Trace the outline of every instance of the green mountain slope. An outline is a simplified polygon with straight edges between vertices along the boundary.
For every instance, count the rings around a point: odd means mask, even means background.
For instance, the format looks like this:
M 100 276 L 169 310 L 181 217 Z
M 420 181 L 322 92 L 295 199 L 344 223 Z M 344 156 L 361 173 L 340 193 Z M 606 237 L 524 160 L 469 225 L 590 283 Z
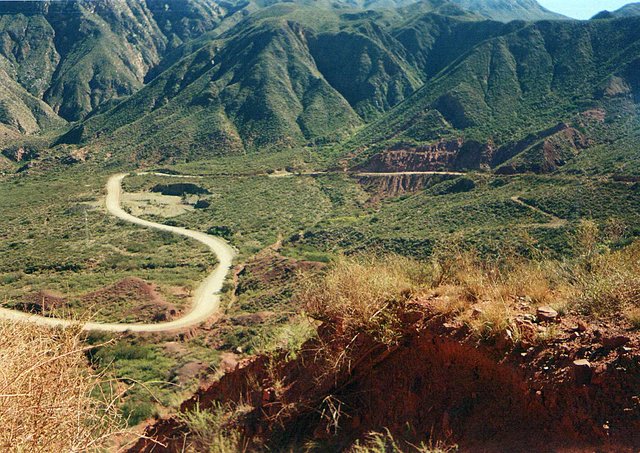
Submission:
M 91 119 L 81 126 L 85 142 L 97 136 L 106 137 L 104 143 L 133 143 L 138 155 L 145 155 L 145 150 L 168 157 L 172 155 L 213 155 L 257 148 L 291 146 L 312 139 L 336 140 L 346 135 L 362 121 L 348 103 L 322 76 L 308 50 L 303 29 L 280 18 L 258 24 L 249 32 L 225 41 L 212 41 L 153 80 L 148 86 L 114 109 Z
M 435 1 L 388 12 L 343 12 L 291 5 L 276 5 L 262 10 L 217 39 L 203 36 L 192 46 L 184 46 L 192 51 L 159 75 L 144 88 L 118 107 L 90 119 L 65 136 L 63 142 L 88 144 L 98 137 L 105 146 L 143 149 L 175 156 L 213 155 L 270 147 L 293 146 L 344 139 L 363 122 L 370 121 L 407 99 L 427 80 L 472 47 L 488 37 L 507 32 L 509 28 L 499 23 L 482 21 L 450 4 Z M 174 129 L 180 138 L 169 140 Z
M 416 26 L 415 35 L 425 34 L 418 41 L 405 30 L 391 31 L 391 25 L 413 20 L 429 12 L 470 22 L 481 16 L 502 20 L 520 19 L 529 20 L 554 17 L 532 0 L 521 0 L 509 6 L 502 0 L 433 0 L 418 2 L 411 0 L 298 0 L 292 3 L 267 0 L 235 0 L 216 2 L 209 0 L 28 0 L 0 2 L 0 65 L 10 77 L 35 97 L 45 101 L 60 116 L 69 121 L 76 121 L 108 109 L 139 90 L 148 82 L 224 33 L 235 36 L 244 34 L 249 23 L 277 14 L 291 15 L 287 8 L 297 4 L 307 11 L 303 20 L 294 19 L 313 31 L 307 44 L 317 67 L 329 84 L 343 96 L 363 119 L 370 120 L 408 97 L 436 70 L 440 70 L 448 52 L 455 57 L 479 40 L 483 30 L 458 31 L 457 42 L 451 41 L 453 53 L 446 49 L 447 42 L 437 41 L 440 34 L 453 34 L 452 25 Z M 347 30 L 337 26 L 322 29 L 328 22 L 338 23 L 337 16 L 346 16 Z M 434 58 L 427 65 L 426 54 L 437 48 L 440 61 Z M 343 65 L 344 60 L 354 61 L 354 65 Z
M 164 51 L 165 41 L 152 18 L 142 3 L 131 0 L 117 2 L 106 0 L 100 2 L 58 3 L 52 3 L 46 16 L 56 31 L 55 44 L 61 55 L 61 61 L 57 68 L 50 86 L 45 95 L 45 100 L 63 117 L 69 120 L 77 120 L 85 116 L 98 106 L 113 99 L 132 94 L 142 86 L 146 71 L 160 60 L 160 54 Z M 75 10 L 69 11 L 71 5 Z
M 0 66 L 17 82 L 33 95 L 45 101 L 61 116 L 70 121 L 79 120 L 104 104 L 131 95 L 142 87 L 148 71 L 158 64 L 168 49 L 178 46 L 183 42 L 204 33 L 217 25 L 226 11 L 224 7 L 207 0 L 183 0 L 172 2 L 125 0 L 72 0 L 54 1 L 0 1 L 0 57 Z
M 33 134 L 43 130 L 58 127 L 64 124 L 63 120 L 55 114 L 49 106 L 29 93 L 9 76 L 4 69 L 0 69 L 0 123 L 11 130 L 19 132 L 23 134 Z
M 0 19 L 0 65 L 12 79 L 21 85 L 34 96 L 42 98 L 51 83 L 55 70 L 60 60 L 60 56 L 54 44 L 55 32 L 48 21 L 41 15 L 2 15 Z
M 348 149 L 366 150 L 361 157 L 370 156 L 377 151 L 402 147 L 413 149 L 420 144 L 444 139 L 483 143 L 492 150 L 568 120 L 578 113 L 602 105 L 602 99 L 627 92 L 638 93 L 640 77 L 637 70 L 640 59 L 640 19 L 586 22 L 543 22 L 519 27 L 512 32 L 483 42 L 429 81 L 410 98 L 362 131 L 348 144 Z
M 0 2 L 0 28 L 3 46 L 2 55 L 11 62 L 14 79 L 34 95 L 43 99 L 61 116 L 69 120 L 80 119 L 104 102 L 132 93 L 141 87 L 145 74 L 150 67 L 158 62 L 165 47 L 165 39 L 148 10 L 143 3 L 131 0 L 107 0 L 91 1 L 82 0 L 56 2 L 46 1 Z

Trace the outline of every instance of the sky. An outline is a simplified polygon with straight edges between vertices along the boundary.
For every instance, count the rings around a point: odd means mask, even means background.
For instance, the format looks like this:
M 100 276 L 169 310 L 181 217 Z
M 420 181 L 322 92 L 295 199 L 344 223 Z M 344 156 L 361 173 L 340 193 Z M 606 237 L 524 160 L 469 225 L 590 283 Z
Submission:
M 550 10 L 578 19 L 586 19 L 590 18 L 599 12 L 605 10 L 613 11 L 633 1 L 628 0 L 538 0 L 538 3 Z

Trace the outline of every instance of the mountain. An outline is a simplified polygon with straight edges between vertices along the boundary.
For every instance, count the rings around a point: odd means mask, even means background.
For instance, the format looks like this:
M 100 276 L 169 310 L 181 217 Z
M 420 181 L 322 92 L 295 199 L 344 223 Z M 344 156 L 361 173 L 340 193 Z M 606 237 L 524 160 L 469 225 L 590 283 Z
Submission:
M 163 148 L 165 154 L 194 156 L 208 153 L 235 152 L 271 147 L 302 145 L 311 141 L 319 143 L 344 139 L 363 123 L 374 119 L 413 94 L 431 74 L 437 72 L 464 52 L 470 46 L 501 30 L 503 25 L 483 21 L 443 2 L 432 2 L 393 13 L 325 11 L 321 16 L 315 8 L 292 5 L 275 5 L 255 14 L 223 36 L 206 41 L 162 73 L 136 94 L 113 109 L 89 119 L 65 137 L 67 143 L 88 143 L 98 138 L 107 146 L 116 144 L 139 151 Z M 165 145 L 174 134 L 181 138 Z M 415 11 L 427 11 L 416 16 Z
M 75 122 L 109 109 L 140 90 L 149 82 L 177 63 L 224 34 L 240 35 L 248 20 L 278 6 L 279 2 L 258 0 L 235 0 L 215 2 L 211 0 L 27 0 L 0 2 L 0 66 L 13 81 L 35 98 L 47 104 L 58 117 L 53 123 L 61 124 L 60 119 Z M 362 19 L 373 10 L 386 13 L 369 17 L 371 30 L 365 33 L 368 37 L 378 33 L 372 28 L 389 29 L 385 21 L 409 20 L 437 10 L 444 16 L 474 16 L 506 21 L 516 19 L 529 20 L 559 18 L 542 8 L 533 0 L 508 1 L 504 0 L 432 0 L 421 2 L 410 0 L 326 0 L 320 1 L 301 0 L 279 5 L 315 9 L 320 17 L 363 14 Z M 399 102 L 421 85 L 425 78 L 415 70 L 424 70 L 424 62 L 410 60 L 423 58 L 422 53 L 414 56 L 406 44 L 388 41 L 377 43 L 369 58 L 384 57 L 383 67 L 389 64 L 399 71 L 393 75 L 373 75 L 367 78 L 363 87 L 353 87 L 361 81 L 351 75 L 326 80 L 344 96 L 352 107 L 366 122 Z M 335 72 L 335 66 L 350 53 L 351 46 L 358 47 L 359 31 L 352 31 L 351 42 L 343 44 L 347 32 L 319 36 L 312 44 L 321 73 Z M 31 122 L 32 126 L 15 128 L 15 113 L 5 125 L 22 133 L 33 133 L 42 130 L 39 122 Z M 39 112 L 26 113 L 34 103 L 24 104 L 20 118 L 43 116 Z M 323 48 L 338 45 L 342 53 L 321 55 Z M 455 46 L 465 46 L 468 42 L 462 41 Z M 382 88 L 369 85 L 379 83 Z M 406 32 L 403 39 L 410 39 Z M 10 103 L 17 105 L 14 98 Z
M 490 167 L 510 171 L 553 169 L 591 145 L 588 137 L 574 134 L 572 121 L 582 112 L 602 106 L 611 97 L 605 93 L 637 93 L 637 77 L 632 69 L 638 62 L 637 21 L 633 18 L 590 21 L 549 20 L 533 22 L 508 19 L 559 19 L 534 1 L 472 0 L 297 1 L 284 3 L 252 0 L 214 3 L 209 0 L 168 1 L 150 0 L 0 2 L 0 81 L 5 90 L 2 121 L 9 137 L 52 130 L 73 121 L 56 143 L 90 147 L 127 160 L 170 161 L 334 143 L 354 157 L 353 165 L 383 165 L 382 152 L 420 149 L 439 154 L 432 167 Z M 553 148 L 553 159 L 540 160 L 540 153 Z
M 452 2 L 469 11 L 474 12 L 490 19 L 505 22 L 516 20 L 534 21 L 543 20 L 565 20 L 569 18 L 550 11 L 543 7 L 535 0 L 452 0 Z
M 0 67 L 6 87 L 8 78 L 20 87 L 13 86 L 10 91 L 16 96 L 4 98 L 5 103 L 13 106 L 5 125 L 26 133 L 37 132 L 47 122 L 40 119 L 43 115 L 52 118 L 54 124 L 61 125 L 60 117 L 68 121 L 77 121 L 134 93 L 143 87 L 149 70 L 158 65 L 166 53 L 186 42 L 216 27 L 226 17 L 236 11 L 234 5 L 203 0 L 146 0 L 92 0 L 32 1 L 0 1 Z M 17 110 L 18 98 L 25 99 L 24 90 L 33 96 Z
M 132 0 L 100 0 L 96 1 L 80 0 L 81 1 L 5 2 L 0 3 L 2 55 L 8 62 L 19 83 L 32 94 L 47 102 L 61 117 L 71 121 L 80 119 L 100 105 L 113 99 L 131 94 L 141 87 L 147 70 L 158 62 L 166 44 L 166 40 L 157 27 L 144 3 Z
M 594 16 L 592 19 L 596 20 L 599 19 L 605 19 L 627 17 L 640 16 L 640 3 L 630 3 L 613 12 L 609 11 L 603 11 Z
M 53 111 L 49 105 L 32 95 L 21 86 L 9 75 L 5 69 L 0 69 L 0 123 L 4 126 L 3 129 L 12 130 L 24 134 L 32 134 L 46 129 L 59 127 L 63 125 L 64 121 Z
M 431 79 L 411 97 L 362 130 L 345 148 L 361 150 L 359 164 L 366 161 L 380 169 L 380 162 L 398 158 L 400 152 L 406 160 L 417 153 L 427 157 L 431 166 L 424 169 L 496 167 L 536 144 L 567 128 L 559 125 L 590 109 L 603 108 L 608 100 L 623 97 L 631 103 L 637 102 L 640 89 L 637 67 L 640 63 L 640 19 L 625 19 L 587 22 L 561 21 L 535 23 L 516 28 L 511 32 L 487 40 L 470 49 L 464 56 Z

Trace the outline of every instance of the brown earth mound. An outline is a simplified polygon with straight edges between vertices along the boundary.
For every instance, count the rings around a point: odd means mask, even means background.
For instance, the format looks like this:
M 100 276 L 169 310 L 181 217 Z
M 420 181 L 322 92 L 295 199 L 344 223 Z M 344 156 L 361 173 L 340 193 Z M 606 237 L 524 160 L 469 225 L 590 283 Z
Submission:
M 32 313 L 36 313 L 40 314 L 50 310 L 68 307 L 68 302 L 63 296 L 47 291 L 42 290 L 24 296 L 22 301 L 18 306 L 19 309 Z
M 79 296 L 73 300 L 47 291 L 41 291 L 26 295 L 18 307 L 23 310 L 34 313 L 44 313 L 54 310 L 68 310 L 75 306 L 83 307 L 91 312 L 104 311 L 110 313 L 116 313 L 123 319 L 131 318 L 141 321 L 147 321 L 151 320 L 159 322 L 168 320 L 178 315 L 179 311 L 175 306 L 167 302 L 159 293 L 156 286 L 137 277 L 129 277 L 99 290 Z
M 534 318 L 524 314 L 517 318 L 522 337 L 515 341 L 509 336 L 481 343 L 464 324 L 452 321 L 432 308 L 433 300 L 424 298 L 406 304 L 399 316 L 403 328 L 401 338 L 392 345 L 384 344 L 365 332 L 345 336 L 339 320 L 327 320 L 321 327 L 317 338 L 309 341 L 295 360 L 255 357 L 184 403 L 180 410 L 207 409 L 219 403 L 250 405 L 250 410 L 236 423 L 253 450 L 266 446 L 301 445 L 309 441 L 325 446 L 327 451 L 342 451 L 370 432 L 388 430 L 395 436 L 414 443 L 433 437 L 459 444 L 461 451 L 485 452 L 574 451 L 633 452 L 640 448 L 640 337 L 625 331 L 613 331 L 606 325 L 588 325 L 576 318 L 564 318 L 544 306 Z M 141 439 L 131 452 L 179 452 L 193 441 L 186 426 L 177 417 L 160 421 L 146 430 L 149 439 Z M 557 332 L 550 341 L 539 341 L 540 333 L 549 331 Z

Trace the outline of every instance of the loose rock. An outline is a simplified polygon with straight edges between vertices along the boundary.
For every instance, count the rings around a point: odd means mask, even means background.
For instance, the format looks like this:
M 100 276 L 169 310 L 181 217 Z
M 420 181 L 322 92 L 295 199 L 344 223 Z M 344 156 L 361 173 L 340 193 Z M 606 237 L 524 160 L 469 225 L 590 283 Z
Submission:
M 558 317 L 558 312 L 552 308 L 547 306 L 544 306 L 537 309 L 537 316 L 540 321 L 551 322 L 555 322 Z
M 585 359 L 581 359 L 573 361 L 573 368 L 575 380 L 577 385 L 585 385 L 590 383 L 592 378 L 593 372 L 591 365 L 589 361 Z

